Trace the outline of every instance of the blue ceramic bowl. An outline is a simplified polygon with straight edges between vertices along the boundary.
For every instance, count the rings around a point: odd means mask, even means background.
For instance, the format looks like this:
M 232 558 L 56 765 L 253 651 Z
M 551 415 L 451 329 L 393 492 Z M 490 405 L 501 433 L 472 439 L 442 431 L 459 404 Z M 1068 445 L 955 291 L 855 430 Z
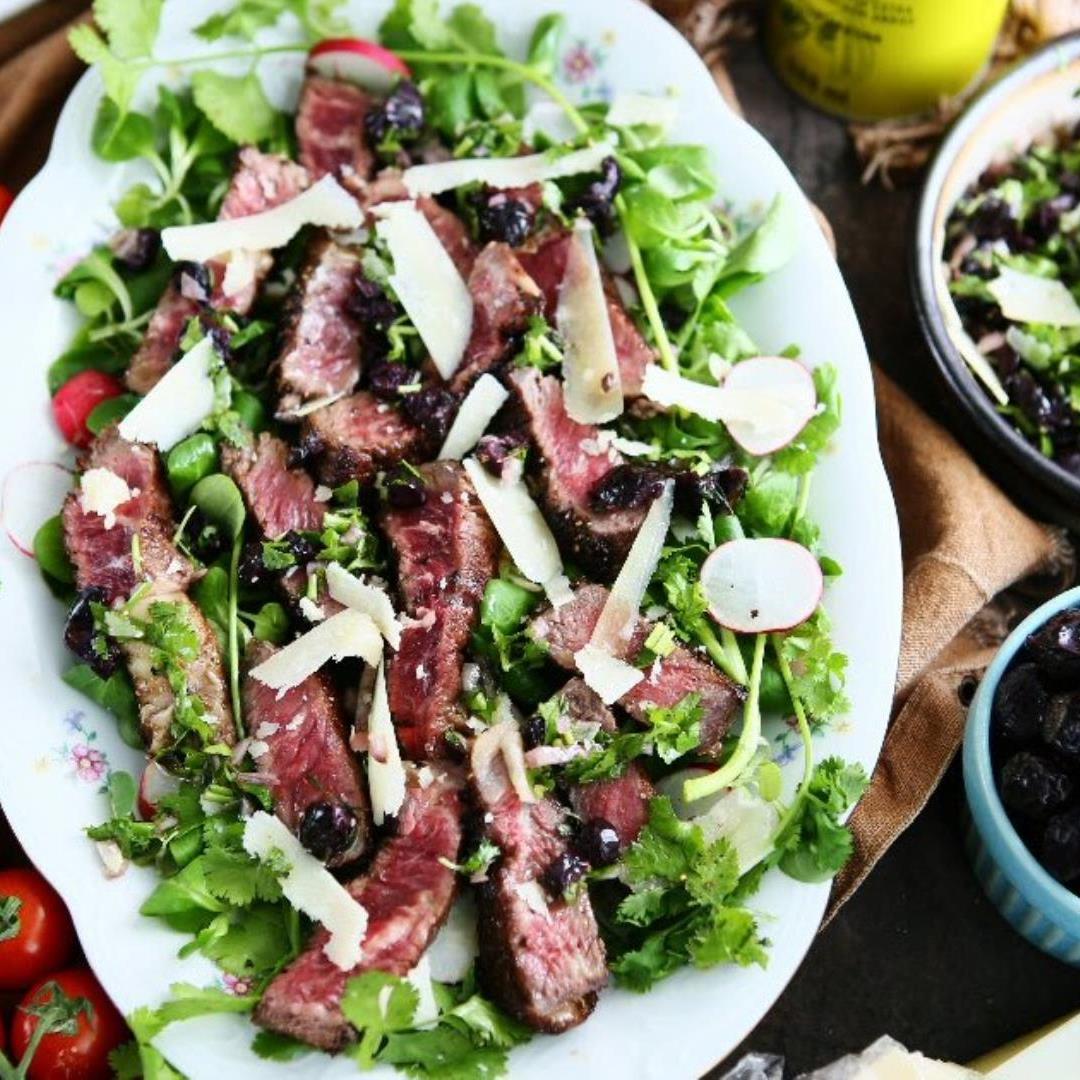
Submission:
M 970 815 L 965 842 L 977 877 L 991 900 L 1012 926 L 1034 945 L 1061 960 L 1080 967 L 1080 899 L 1058 882 L 1037 862 L 1011 824 L 998 795 L 992 768 L 989 737 L 992 705 L 1000 679 L 1012 663 L 1028 636 L 1053 616 L 1067 608 L 1080 607 L 1080 587 L 1074 588 L 1047 602 L 1025 619 L 1009 636 L 989 666 L 970 707 L 963 748 L 963 776 Z

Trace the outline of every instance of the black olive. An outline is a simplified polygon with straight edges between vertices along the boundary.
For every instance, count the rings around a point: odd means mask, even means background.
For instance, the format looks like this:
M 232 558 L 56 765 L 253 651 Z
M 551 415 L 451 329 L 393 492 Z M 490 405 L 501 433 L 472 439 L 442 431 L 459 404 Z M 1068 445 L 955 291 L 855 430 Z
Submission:
M 523 432 L 517 431 L 502 435 L 486 435 L 480 439 L 474 451 L 474 455 L 486 469 L 496 475 L 501 475 L 506 462 L 526 445 L 527 439 Z
M 176 270 L 176 278 L 179 289 L 183 296 L 200 303 L 207 303 L 211 296 L 213 285 L 208 269 L 203 263 L 193 262 L 180 262 Z
M 433 439 L 441 442 L 449 430 L 458 406 L 457 398 L 449 391 L 437 386 L 428 386 L 414 393 L 403 395 L 402 409 L 406 416 Z
M 1068 766 L 1074 769 L 1080 769 L 1080 693 L 1061 694 L 1051 699 L 1042 727 L 1043 742 Z
M 377 144 L 393 132 L 401 142 L 415 139 L 422 132 L 425 116 L 423 97 L 414 83 L 403 79 L 382 104 L 369 110 L 365 117 L 365 128 L 372 142 Z
M 557 897 L 563 895 L 575 884 L 584 878 L 590 868 L 589 864 L 577 855 L 568 851 L 556 857 L 548 867 L 544 874 L 543 883 L 550 894 Z
M 977 239 L 983 240 L 1006 239 L 1015 231 L 1017 222 L 1011 205 L 995 195 L 989 195 L 982 201 L 969 220 L 969 227 Z
M 685 515 L 695 519 L 701 511 L 702 504 L 706 503 L 721 514 L 731 514 L 745 492 L 749 479 L 748 474 L 744 469 L 715 464 L 703 475 L 688 469 L 679 470 L 673 474 L 675 482 L 675 507 Z
M 396 509 L 415 509 L 425 504 L 427 494 L 423 479 L 413 470 L 405 466 L 398 466 L 388 474 L 385 481 L 386 497 L 388 504 Z
M 618 860 L 621 850 L 621 844 L 618 832 L 610 822 L 600 817 L 594 817 L 585 822 L 577 838 L 577 847 L 582 856 L 593 866 L 610 866 Z
M 608 156 L 601 164 L 601 175 L 599 179 L 592 181 L 570 206 L 571 212 L 579 210 L 589 218 L 602 235 L 608 235 L 614 230 L 616 219 L 614 200 L 620 186 L 622 177 L 620 168 L 614 156 Z
M 1030 819 L 1043 820 L 1064 807 L 1073 793 L 1074 785 L 1067 773 L 1055 763 L 1048 759 L 1026 751 L 1021 751 L 1005 762 L 1001 772 L 1000 784 L 1001 798 L 1007 808 Z
M 653 465 L 636 463 L 625 463 L 616 466 L 607 472 L 595 485 L 590 494 L 590 505 L 596 511 L 610 511 L 640 508 L 651 503 L 663 490 L 665 475 L 661 469 Z
M 316 432 L 307 431 L 300 438 L 296 445 L 290 447 L 287 462 L 289 469 L 305 465 L 314 459 L 319 457 L 325 452 L 325 442 Z
M 1036 665 L 1028 662 L 1016 666 L 1007 672 L 998 685 L 992 709 L 992 727 L 996 735 L 1008 742 L 1017 745 L 1029 743 L 1038 738 L 1049 701 L 1049 698 Z
M 383 400 L 400 400 L 404 395 L 400 392 L 403 387 L 417 387 L 421 381 L 419 372 L 402 363 L 387 361 L 372 365 L 368 375 L 368 385 L 373 395 Z
M 135 272 L 147 269 L 154 261 L 161 246 L 160 235 L 157 230 L 146 228 L 139 229 L 126 228 L 119 231 L 110 238 L 109 245 L 117 261 L 127 269 Z
M 538 714 L 534 714 L 525 719 L 522 726 L 522 736 L 526 749 L 533 749 L 545 744 L 546 734 L 546 721 Z
M 96 626 L 91 605 L 95 603 L 104 603 L 106 598 L 104 590 L 97 587 L 91 587 L 80 591 L 68 613 L 64 629 L 64 643 L 73 653 L 90 666 L 97 675 L 106 680 L 119 668 L 120 654 L 114 642 L 103 634 Z
M 1042 861 L 1047 870 L 1056 878 L 1066 884 L 1080 880 L 1080 807 L 1074 807 L 1050 819 L 1043 834 L 1041 849 Z
M 484 191 L 477 199 L 477 218 L 481 239 L 487 241 L 503 241 L 513 247 L 519 247 L 531 234 L 535 220 L 535 213 L 532 207 L 524 201 L 510 196 L 504 192 L 498 191 L 491 193 Z
M 365 277 L 359 276 L 356 281 L 355 288 L 348 301 L 348 309 L 362 324 L 384 328 L 388 327 L 397 317 L 398 311 L 394 303 L 387 295 L 381 286 Z
M 325 861 L 348 850 L 355 841 L 358 827 L 357 818 L 352 809 L 338 803 L 319 802 L 308 805 L 300 821 L 299 838 L 304 847 L 315 857 Z
M 1042 384 L 1026 369 L 1020 369 L 1005 380 L 1005 387 L 1012 402 L 1017 405 L 1029 420 L 1038 427 L 1050 430 L 1060 426 L 1067 420 L 1067 406 L 1050 390 Z
M 1027 652 L 1042 674 L 1053 680 L 1070 681 L 1080 681 L 1080 609 L 1069 609 L 1058 614 L 1027 638 L 1026 645 Z
M 264 584 L 270 580 L 272 574 L 265 566 L 263 559 L 262 542 L 257 540 L 247 541 L 244 546 L 238 568 L 238 577 L 240 584 L 246 587 L 254 588 Z
M 309 563 L 315 558 L 319 548 L 311 539 L 294 530 L 285 534 L 281 539 L 286 543 L 299 565 Z

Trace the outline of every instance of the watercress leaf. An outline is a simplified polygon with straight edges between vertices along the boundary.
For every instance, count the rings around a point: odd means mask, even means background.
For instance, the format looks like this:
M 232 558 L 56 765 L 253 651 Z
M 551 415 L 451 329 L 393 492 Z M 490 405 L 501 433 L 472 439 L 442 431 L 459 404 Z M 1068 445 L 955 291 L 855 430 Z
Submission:
M 243 75 L 227 75 L 213 70 L 204 69 L 195 72 L 191 78 L 195 103 L 219 131 L 237 143 L 257 143 L 274 135 L 277 127 L 277 112 L 266 96 L 261 83 L 254 71 Z
M 125 670 L 118 670 L 107 679 L 102 679 L 87 664 L 77 664 L 62 674 L 63 681 L 115 715 L 118 721 L 118 730 L 124 742 L 136 748 L 142 748 L 143 744 L 138 717 L 138 705 L 130 679 Z
M 78 302 L 80 286 L 94 282 L 95 290 L 92 296 L 84 293 L 84 302 L 92 305 L 96 310 L 85 312 L 89 315 L 98 314 L 109 309 L 114 302 L 120 305 L 124 319 L 129 320 L 134 316 L 134 306 L 127 286 L 114 267 L 112 253 L 105 246 L 96 247 L 61 278 L 54 288 L 55 294 L 63 298 L 74 299 Z
M 478 5 L 466 2 L 455 7 L 446 20 L 446 25 L 452 35 L 455 46 L 463 51 L 494 55 L 502 55 L 497 44 L 495 26 Z
M 111 98 L 105 97 L 101 102 L 95 117 L 91 135 L 91 146 L 100 158 L 110 162 L 120 162 L 152 154 L 156 144 L 154 126 L 150 117 L 138 112 L 122 112 Z
M 427 95 L 429 123 L 447 138 L 455 138 L 460 130 L 473 118 L 473 98 L 474 76 L 469 70 L 459 70 L 440 78 L 429 87 Z
M 649 187 L 666 197 L 674 200 L 707 198 L 713 194 L 713 184 L 710 176 L 690 167 L 682 162 L 668 162 L 652 166 L 646 175 L 646 181 Z
M 47 372 L 47 384 L 50 395 L 55 394 L 60 387 L 72 377 L 82 371 L 91 370 L 103 371 L 109 374 L 119 374 L 126 369 L 134 350 L 134 342 L 127 338 L 115 337 L 92 344 L 76 343 L 52 363 Z
M 138 395 L 128 393 L 119 395 L 101 402 L 94 408 L 88 416 L 86 422 L 88 428 L 94 435 L 99 434 L 106 428 L 122 419 L 137 403 L 139 399 Z
M 243 498 L 235 483 L 224 474 L 216 473 L 198 480 L 191 492 L 190 500 L 193 505 L 197 506 L 207 519 L 219 528 L 229 538 L 234 540 L 242 531 L 246 515 Z
M 206 924 L 206 912 L 216 914 L 226 910 L 227 905 L 215 897 L 207 886 L 202 858 L 197 858 L 186 865 L 176 875 L 162 880 L 141 906 L 140 912 L 145 915 L 163 918 L 177 929 L 199 929 Z
M 736 245 L 723 269 L 725 278 L 740 274 L 762 275 L 776 271 L 788 262 L 795 250 L 798 224 L 794 209 L 787 198 L 777 194 L 760 223 Z
M 120 60 L 138 59 L 150 56 L 158 33 L 163 0 L 94 0 L 94 16 L 97 23 L 106 33 L 112 50 Z
M 274 25 L 288 7 L 287 0 L 242 0 L 238 4 L 224 12 L 215 13 L 194 29 L 195 33 L 206 40 L 215 41 L 223 37 L 237 37 L 252 41 L 259 30 Z
M 183 497 L 200 481 L 216 471 L 218 463 L 217 448 L 211 436 L 204 432 L 199 432 L 183 440 L 171 449 L 166 458 L 166 472 L 173 491 L 178 497 Z
M 114 770 L 109 773 L 107 784 L 108 795 L 112 815 L 119 818 L 130 817 L 135 809 L 137 790 L 136 782 L 130 774 L 122 770 Z
M 816 465 L 819 455 L 829 444 L 840 426 L 842 417 L 842 401 L 838 386 L 838 371 L 834 365 L 824 363 L 814 370 L 813 375 L 819 406 L 819 410 L 790 444 L 773 456 L 773 467 L 794 474 L 806 474 Z
M 229 574 L 220 566 L 215 565 L 210 567 L 206 573 L 192 588 L 192 596 L 205 616 L 220 629 L 224 632 L 229 624 Z
M 257 639 L 277 644 L 283 644 L 287 638 L 290 624 L 288 615 L 284 607 L 279 602 L 268 602 L 261 607 L 254 620 L 253 633 Z
M 34 555 L 42 572 L 64 584 L 75 584 L 75 573 L 66 549 L 62 519 L 59 514 L 45 521 L 35 533 L 33 544 Z
M 454 40 L 446 24 L 439 14 L 439 0 L 396 0 L 393 7 L 380 26 L 380 40 L 388 47 L 394 49 L 409 49 L 418 47 L 434 51 L 452 47 Z
M 565 16 L 558 13 L 551 13 L 538 20 L 531 36 L 527 57 L 527 64 L 541 75 L 547 77 L 554 72 L 560 46 L 565 27 Z

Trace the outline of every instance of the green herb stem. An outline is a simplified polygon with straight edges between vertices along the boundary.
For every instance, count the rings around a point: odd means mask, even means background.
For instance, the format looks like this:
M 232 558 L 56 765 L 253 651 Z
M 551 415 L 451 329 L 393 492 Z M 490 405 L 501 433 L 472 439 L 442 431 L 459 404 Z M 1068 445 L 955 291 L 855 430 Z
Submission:
M 804 762 L 804 775 L 794 799 L 781 818 L 773 835 L 774 843 L 776 837 L 780 836 L 797 813 L 808 792 L 813 773 L 814 759 L 811 729 L 803 706 L 794 686 L 794 680 L 790 665 L 782 650 L 783 635 L 774 633 L 770 637 L 779 670 L 791 699 L 799 730 L 803 742 Z
M 230 562 L 230 573 L 228 603 L 228 643 L 230 688 L 234 721 L 238 734 L 242 739 L 244 732 L 241 703 L 239 674 L 238 607 L 238 572 L 242 543 L 242 533 L 238 533 L 234 539 Z
M 721 628 L 722 639 L 718 639 L 708 622 L 703 617 L 697 628 L 697 636 L 714 662 L 732 679 L 744 686 L 748 683 L 748 673 L 734 634 L 729 630 Z
M 760 687 L 767 634 L 758 634 L 755 639 L 748 693 L 744 708 L 743 725 L 736 745 L 729 759 L 717 770 L 686 781 L 683 786 L 683 797 L 686 802 L 693 802 L 733 785 L 753 758 L 756 753 L 761 734 Z

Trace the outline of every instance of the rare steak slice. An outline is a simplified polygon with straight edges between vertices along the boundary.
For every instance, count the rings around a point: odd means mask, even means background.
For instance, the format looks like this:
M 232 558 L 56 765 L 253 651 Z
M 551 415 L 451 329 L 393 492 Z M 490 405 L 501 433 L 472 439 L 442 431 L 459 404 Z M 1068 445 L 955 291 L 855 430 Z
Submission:
M 132 360 L 125 377 L 129 390 L 145 395 L 172 365 L 188 320 L 197 316 L 206 302 L 219 311 L 226 309 L 245 315 L 250 311 L 261 283 L 273 262 L 268 252 L 251 253 L 246 271 L 237 275 L 238 281 L 226 291 L 227 267 L 216 260 L 206 265 L 204 288 L 189 288 L 195 280 L 190 274 L 186 283 L 184 266 L 166 288 L 152 316 L 141 344 Z M 240 151 L 235 169 L 219 215 L 221 220 L 243 217 L 262 212 L 294 198 L 306 188 L 308 178 L 305 170 L 281 155 L 263 153 L 254 147 L 246 147 Z
M 364 121 L 374 102 L 370 95 L 353 83 L 334 80 L 310 74 L 304 81 L 295 122 L 300 161 L 316 181 L 329 173 L 353 190 L 370 175 L 375 159 L 369 146 Z
M 542 299 L 539 289 L 522 267 L 512 249 L 506 243 L 494 242 L 485 246 L 477 258 L 468 279 L 468 286 L 474 305 L 472 334 L 460 367 L 453 375 L 450 385 L 455 392 L 464 393 L 478 376 L 502 363 L 512 351 L 515 338 L 527 331 L 529 319 L 541 310 Z
M 342 971 L 323 953 L 328 933 L 319 927 L 306 950 L 271 982 L 255 1012 L 254 1021 L 264 1028 L 286 1034 L 327 1051 L 340 1051 L 357 1037 L 340 1010 L 340 1003 L 348 978 L 370 971 L 381 971 L 401 977 L 414 968 L 447 917 L 456 892 L 456 871 L 448 865 L 457 861 L 462 838 L 463 807 L 461 770 L 438 765 L 410 771 L 406 799 L 398 818 L 397 832 L 381 846 L 367 872 L 347 885 L 349 891 L 369 913 L 361 963 L 352 971 Z
M 305 422 L 303 443 L 318 453 L 317 468 L 319 478 L 333 488 L 354 479 L 362 485 L 370 484 L 379 470 L 386 469 L 402 461 L 420 462 L 436 449 L 423 431 L 404 416 L 394 405 L 380 400 L 370 392 L 360 391 L 313 412 Z
M 281 393 L 279 416 L 286 419 L 308 401 L 349 393 L 355 385 L 360 375 L 362 326 L 352 304 L 361 274 L 359 252 L 336 243 L 325 231 L 319 231 L 312 240 L 303 269 L 289 299 L 282 348 L 277 361 L 277 376 Z
M 562 384 L 555 376 L 543 375 L 533 367 L 514 370 L 508 377 L 518 418 L 539 454 L 529 465 L 528 478 L 559 541 L 596 577 L 609 581 L 618 573 L 643 520 L 648 507 L 605 511 L 595 510 L 591 504 L 592 489 L 614 468 L 624 462 L 622 456 L 612 447 L 602 445 L 600 429 L 574 421 L 565 410 Z
M 608 310 L 620 372 L 623 393 L 629 397 L 640 395 L 646 366 L 655 359 L 655 354 L 635 324 L 618 294 L 612 279 L 605 273 L 605 289 Z M 567 230 L 546 232 L 525 249 L 518 251 L 518 257 L 525 269 L 538 285 L 544 295 L 546 317 L 554 324 L 558 302 L 558 295 L 565 271 L 572 236 Z
M 373 844 L 372 827 L 366 782 L 348 741 L 345 724 L 330 680 L 323 674 L 314 674 L 280 695 L 248 674 L 244 678 L 243 697 L 245 720 L 252 739 L 249 750 L 262 781 L 269 787 L 274 800 L 274 811 L 282 822 L 332 867 L 343 866 L 363 856 Z M 270 658 L 278 649 L 269 643 L 253 640 L 247 651 L 247 663 L 250 669 Z M 355 822 L 355 832 L 348 843 L 349 831 L 324 828 L 335 815 L 341 820 Z
M 650 799 L 657 795 L 654 787 L 639 762 L 630 762 L 622 776 L 575 785 L 571 789 L 569 795 L 572 808 L 584 823 L 600 819 L 613 827 L 618 835 L 621 848 L 625 848 L 635 841 L 648 821 Z
M 182 591 L 167 591 L 161 582 L 131 605 L 131 613 L 150 627 L 145 638 L 121 641 L 138 704 L 140 725 L 148 751 L 153 757 L 191 734 L 204 744 L 222 743 L 230 745 L 235 741 L 235 729 L 220 648 L 215 633 L 198 607 Z M 169 628 L 169 649 L 163 649 L 156 635 L 161 628 Z M 184 693 L 180 696 L 174 689 L 175 679 L 183 679 Z
M 460 702 L 463 660 L 487 582 L 498 573 L 500 543 L 461 465 L 455 462 L 438 462 L 418 467 L 426 498 L 419 507 L 384 509 L 382 525 L 397 560 L 399 587 L 410 622 L 402 633 L 400 646 L 389 665 L 388 691 L 390 707 L 404 755 L 416 759 L 444 756 L 451 751 L 444 736 L 464 727 L 467 716 Z
M 618 704 L 637 720 L 647 721 L 649 708 L 672 707 L 692 693 L 700 696 L 701 716 L 701 749 L 706 753 L 719 756 L 724 738 L 745 698 L 745 689 L 734 682 L 705 659 L 683 646 L 678 646 L 668 656 L 654 662 L 644 679 L 619 700 Z M 608 590 L 599 585 L 585 584 L 576 589 L 572 600 L 555 609 L 547 609 L 533 621 L 531 632 L 537 639 L 546 643 L 552 660 L 567 670 L 575 670 L 574 654 L 588 643 L 608 596 Z M 655 623 L 640 617 L 622 658 L 631 660 L 639 655 Z
M 521 738 L 514 721 L 506 721 L 476 737 L 471 750 L 471 785 L 476 806 L 484 821 L 484 836 L 499 847 L 501 854 L 479 890 L 479 977 L 484 990 L 505 1010 L 539 1032 L 558 1033 L 583 1022 L 595 1006 L 597 993 L 607 982 L 605 954 L 587 892 L 583 890 L 572 900 L 552 895 L 545 884 L 553 863 L 567 853 L 566 810 L 551 797 L 524 801 L 512 782 L 506 754 L 521 756 Z
M 276 539 L 291 531 L 315 531 L 321 528 L 325 511 L 325 503 L 316 499 L 314 481 L 303 468 L 288 466 L 289 447 L 280 439 L 265 432 L 259 435 L 253 446 L 241 448 L 226 445 L 221 452 L 222 468 L 237 484 L 253 517 L 266 537 Z
M 133 496 L 115 508 L 111 516 L 85 510 L 82 490 L 72 491 L 66 498 L 62 515 L 66 547 L 76 572 L 76 582 L 79 590 L 100 589 L 105 603 L 110 605 L 128 598 L 141 581 L 152 581 L 155 586 L 176 591 L 187 587 L 197 573 L 192 565 L 173 543 L 175 527 L 171 502 L 157 451 L 151 446 L 125 441 L 113 426 L 98 436 L 79 464 L 83 474 L 92 469 L 105 469 L 124 480 Z

